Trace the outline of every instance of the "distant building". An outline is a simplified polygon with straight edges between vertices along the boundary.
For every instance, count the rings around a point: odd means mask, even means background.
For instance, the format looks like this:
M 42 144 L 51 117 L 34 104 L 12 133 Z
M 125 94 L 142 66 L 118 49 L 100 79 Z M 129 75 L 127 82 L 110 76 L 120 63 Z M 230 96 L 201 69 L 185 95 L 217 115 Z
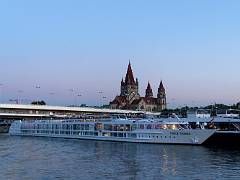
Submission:
M 237 103 L 237 108 L 240 109 L 240 102 Z
M 157 96 L 156 99 L 153 95 L 153 92 L 149 81 L 146 90 L 145 97 L 141 97 L 139 93 L 139 83 L 137 77 L 135 81 L 133 73 L 131 66 L 131 63 L 129 62 L 127 73 L 125 79 L 126 80 L 122 79 L 121 84 L 121 93 L 120 95 L 115 97 L 115 99 L 111 102 L 110 103 L 110 107 L 113 109 L 121 109 L 136 110 L 157 111 L 161 111 L 165 109 L 166 109 L 166 94 L 164 86 L 162 80 L 160 83 L 158 90 Z

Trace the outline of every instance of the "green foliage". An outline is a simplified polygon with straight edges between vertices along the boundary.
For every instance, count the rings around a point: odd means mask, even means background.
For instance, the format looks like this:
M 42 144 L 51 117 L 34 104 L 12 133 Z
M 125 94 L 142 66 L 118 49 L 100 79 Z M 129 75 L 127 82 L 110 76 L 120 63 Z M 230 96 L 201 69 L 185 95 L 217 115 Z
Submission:
M 206 109 L 237 109 L 237 105 L 235 104 L 231 105 L 219 104 L 215 104 L 213 105 L 209 105 L 203 108 Z
M 42 100 L 40 101 L 34 101 L 30 104 L 35 105 L 46 105 L 46 102 Z

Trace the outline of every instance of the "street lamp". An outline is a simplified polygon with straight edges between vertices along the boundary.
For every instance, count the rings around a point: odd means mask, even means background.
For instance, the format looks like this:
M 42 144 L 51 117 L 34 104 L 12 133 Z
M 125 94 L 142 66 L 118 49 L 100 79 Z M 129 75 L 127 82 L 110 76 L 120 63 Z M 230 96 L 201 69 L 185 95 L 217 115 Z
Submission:
M 73 98 L 72 101 L 73 101 L 72 104 L 73 102 L 72 106 L 75 106 L 75 100 L 74 93 L 74 89 L 72 88 L 70 89 L 69 90 L 71 98 Z
M 177 99 L 173 98 L 171 100 L 172 102 L 172 106 L 174 107 L 172 107 L 174 110 L 175 106 L 175 100 Z
M 108 98 L 105 96 L 102 97 L 103 103 L 103 107 L 104 105 L 104 100 Z
M 100 103 L 99 107 L 100 106 L 101 108 L 102 102 L 102 96 L 103 92 L 102 91 L 98 91 Z
M 79 98 L 83 96 L 81 94 L 77 94 L 77 98 L 78 98 L 81 99 Z M 77 105 L 80 106 L 80 100 L 79 103 L 78 105 L 78 99 L 77 100 Z
M 19 104 L 22 104 L 21 100 L 22 102 L 23 100 L 21 95 L 23 92 L 23 90 L 18 90 L 19 96 Z
M 39 105 L 40 98 L 39 97 L 39 92 L 37 94 L 37 105 Z M 35 88 L 36 89 L 39 91 L 40 89 L 41 88 L 40 85 L 36 85 Z

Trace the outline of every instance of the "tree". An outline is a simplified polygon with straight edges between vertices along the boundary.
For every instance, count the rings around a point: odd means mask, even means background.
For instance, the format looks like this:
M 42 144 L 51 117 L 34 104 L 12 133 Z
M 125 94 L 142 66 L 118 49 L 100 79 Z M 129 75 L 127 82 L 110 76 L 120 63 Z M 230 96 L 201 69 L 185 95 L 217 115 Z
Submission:
M 34 101 L 30 104 L 35 105 L 46 105 L 46 102 L 42 100 L 40 101 Z

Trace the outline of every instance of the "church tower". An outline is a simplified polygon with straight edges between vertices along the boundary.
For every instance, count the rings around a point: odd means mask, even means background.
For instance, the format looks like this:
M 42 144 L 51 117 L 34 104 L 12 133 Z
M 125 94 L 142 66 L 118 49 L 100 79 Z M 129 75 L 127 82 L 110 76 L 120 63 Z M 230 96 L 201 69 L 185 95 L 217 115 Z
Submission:
M 138 90 L 138 79 L 135 80 L 134 77 L 130 61 L 128 67 L 127 72 L 125 78 L 125 82 L 122 78 L 121 85 L 121 96 L 125 96 L 126 98 L 129 102 L 130 103 L 134 100 L 139 98 L 140 96 Z
M 164 86 L 162 81 L 161 80 L 158 90 L 157 98 L 158 110 L 161 111 L 167 108 L 166 105 L 166 94 Z
M 153 97 L 153 91 L 150 82 L 147 83 L 147 87 L 145 91 L 145 96 L 141 97 L 140 98 L 139 91 L 139 85 L 138 78 L 134 79 L 134 75 L 132 69 L 130 61 L 129 62 L 126 74 L 124 78 L 122 78 L 121 83 L 121 90 L 120 95 L 117 95 L 114 100 L 110 102 L 110 107 L 114 109 L 124 109 L 133 110 L 152 111 L 161 112 L 167 108 L 166 97 L 166 92 L 162 80 L 160 83 L 158 90 L 157 97 Z
M 153 97 L 153 92 L 150 84 L 148 81 L 147 89 L 146 90 L 145 97 Z

